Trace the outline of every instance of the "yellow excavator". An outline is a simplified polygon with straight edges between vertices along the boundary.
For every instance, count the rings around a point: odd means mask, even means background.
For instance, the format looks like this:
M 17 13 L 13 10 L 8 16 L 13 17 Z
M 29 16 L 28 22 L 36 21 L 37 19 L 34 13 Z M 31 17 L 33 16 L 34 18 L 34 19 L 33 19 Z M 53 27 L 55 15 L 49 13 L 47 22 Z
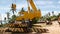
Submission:
M 28 3 L 28 11 L 22 11 L 22 12 L 19 12 L 20 16 L 17 17 L 16 19 L 17 21 L 23 20 L 24 19 L 24 20 L 28 20 L 28 19 L 32 20 L 33 18 L 40 18 L 41 17 L 41 11 L 36 8 L 36 5 L 34 4 L 33 0 L 27 0 Z M 32 11 L 30 10 L 30 6 L 32 7 Z M 31 5 L 29 6 L 29 5 Z

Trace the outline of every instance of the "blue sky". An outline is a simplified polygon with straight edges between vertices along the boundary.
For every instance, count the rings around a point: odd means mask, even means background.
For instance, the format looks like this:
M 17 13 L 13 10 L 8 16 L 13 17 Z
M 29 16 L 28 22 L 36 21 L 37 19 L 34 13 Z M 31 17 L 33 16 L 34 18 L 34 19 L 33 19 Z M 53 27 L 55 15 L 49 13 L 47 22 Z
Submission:
M 57 14 L 60 13 L 60 0 L 34 0 L 35 6 L 36 4 L 37 9 L 40 9 L 42 13 L 42 15 L 44 15 L 48 13 L 49 12 L 50 12 L 54 11 L 56 15 Z M 17 12 L 21 10 L 21 9 L 23 6 L 26 11 L 28 6 L 27 3 L 27 1 L 25 0 L 0 0 L 0 14 L 2 15 L 2 19 L 4 17 L 6 17 L 6 12 L 9 12 L 9 10 L 11 14 L 10 8 L 11 10 L 11 5 L 12 3 L 16 3 L 17 7 Z

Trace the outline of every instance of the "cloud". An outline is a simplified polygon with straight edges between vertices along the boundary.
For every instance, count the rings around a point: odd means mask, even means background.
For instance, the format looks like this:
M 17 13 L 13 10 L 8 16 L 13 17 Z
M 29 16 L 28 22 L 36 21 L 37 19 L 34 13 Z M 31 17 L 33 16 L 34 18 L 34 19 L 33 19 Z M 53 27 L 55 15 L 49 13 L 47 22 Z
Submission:
M 25 8 L 27 8 L 27 5 L 25 4 L 19 5 L 21 4 L 17 4 L 17 9 L 20 9 L 24 7 Z
M 7 3 L 6 2 L 2 0 L 0 3 L 1 4 Z
M 51 16 L 52 15 L 52 11 L 46 11 L 41 11 L 42 15 L 43 16 L 49 13 L 50 12 Z M 58 11 L 54 11 L 54 14 L 57 15 L 60 13 L 60 11 L 56 12 Z
M 57 2 L 60 4 L 60 1 Z
M 35 1 L 37 5 L 48 5 L 46 4 L 50 5 L 48 4 L 53 4 L 53 1 Z
M 54 11 L 55 13 L 53 14 L 58 15 L 60 12 L 60 11 L 56 12 L 58 11 Z
M 3 20 L 4 20 L 4 18 L 8 15 L 4 14 L 1 14 L 0 18 Z

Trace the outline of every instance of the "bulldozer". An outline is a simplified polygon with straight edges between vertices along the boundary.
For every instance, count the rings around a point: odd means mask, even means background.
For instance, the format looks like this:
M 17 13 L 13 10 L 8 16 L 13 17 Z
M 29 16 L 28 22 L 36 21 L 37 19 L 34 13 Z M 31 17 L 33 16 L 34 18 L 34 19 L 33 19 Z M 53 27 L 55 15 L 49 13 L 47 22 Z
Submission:
M 24 19 L 24 20 L 29 20 L 29 19 L 31 20 L 35 18 L 40 18 L 41 17 L 41 11 L 36 8 L 36 5 L 34 4 L 33 0 L 27 0 L 28 3 L 28 11 L 22 11 L 22 12 L 19 12 L 20 15 L 16 19 L 17 21 L 19 21 Z M 30 10 L 30 6 L 32 7 L 32 11 Z M 29 5 L 31 5 L 29 6 Z

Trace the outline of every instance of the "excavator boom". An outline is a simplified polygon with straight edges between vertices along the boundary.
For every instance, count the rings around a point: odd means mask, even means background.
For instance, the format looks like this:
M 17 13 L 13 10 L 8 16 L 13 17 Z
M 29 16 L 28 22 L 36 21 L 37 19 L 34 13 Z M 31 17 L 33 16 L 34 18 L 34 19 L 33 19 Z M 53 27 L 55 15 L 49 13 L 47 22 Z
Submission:
M 34 11 L 37 11 L 37 9 L 33 1 L 34 0 L 28 0 L 28 2 L 29 2 L 31 6 Z

